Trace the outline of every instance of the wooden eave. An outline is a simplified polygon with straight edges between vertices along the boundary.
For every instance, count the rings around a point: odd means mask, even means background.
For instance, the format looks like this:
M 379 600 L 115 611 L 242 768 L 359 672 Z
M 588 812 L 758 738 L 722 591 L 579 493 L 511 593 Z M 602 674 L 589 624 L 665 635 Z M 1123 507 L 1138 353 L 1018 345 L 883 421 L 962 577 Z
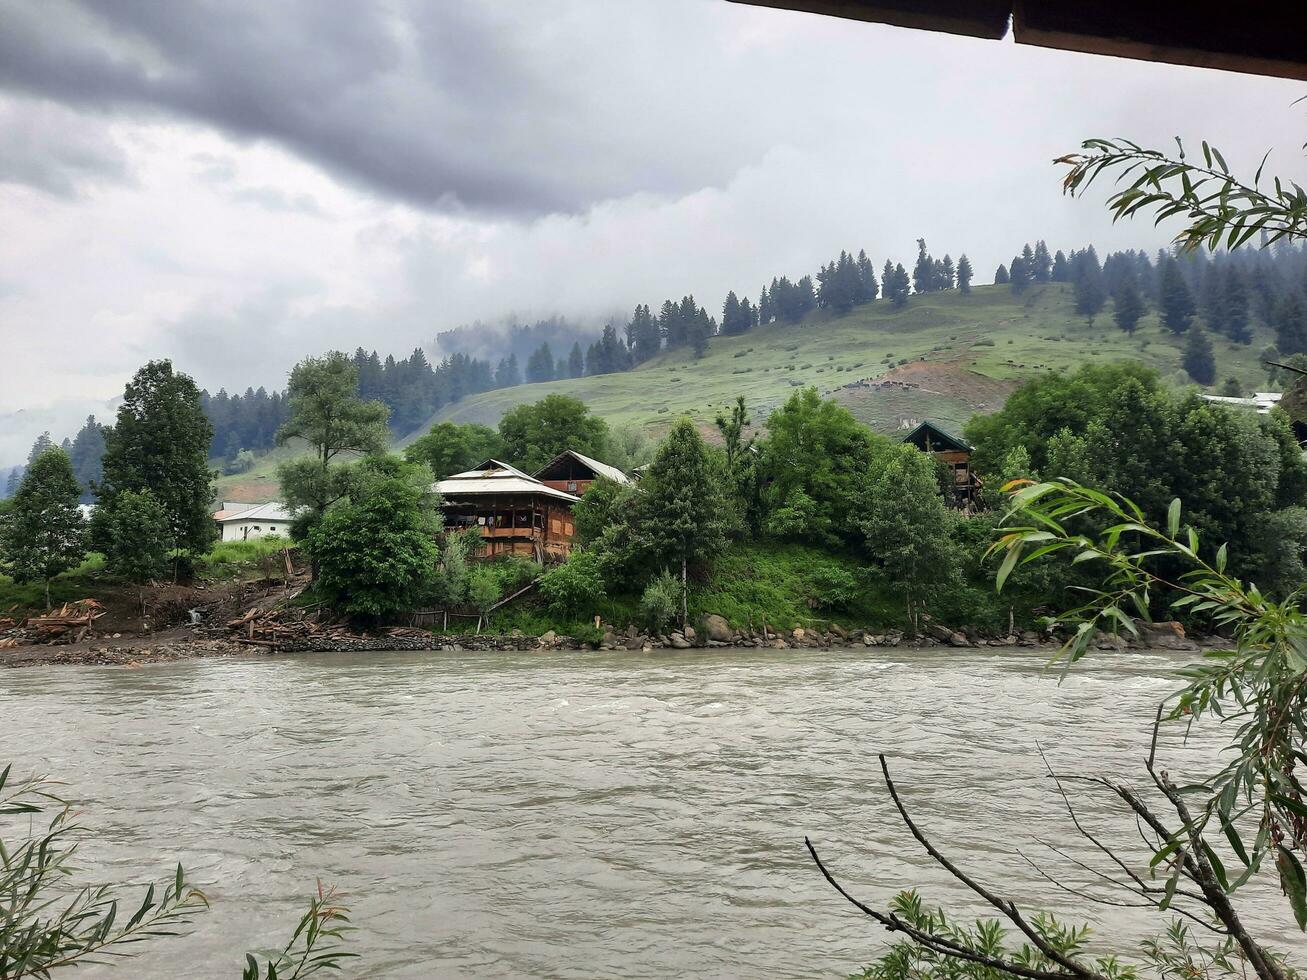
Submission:
M 1307 78 L 1307 2 L 1233 5 L 1202 0 L 918 0 L 731 0 L 742 3 L 995 40 L 1005 37 L 1009 23 L 1016 43 L 1086 53 L 1303 80 Z

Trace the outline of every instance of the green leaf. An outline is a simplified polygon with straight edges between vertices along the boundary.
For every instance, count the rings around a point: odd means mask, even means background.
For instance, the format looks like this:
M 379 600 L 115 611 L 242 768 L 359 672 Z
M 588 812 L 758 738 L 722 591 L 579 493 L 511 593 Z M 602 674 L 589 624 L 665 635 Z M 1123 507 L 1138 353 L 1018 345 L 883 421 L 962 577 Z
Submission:
M 1181 511 L 1181 500 L 1177 497 L 1172 500 L 1169 506 L 1167 522 L 1168 530 L 1168 534 L 1171 538 L 1175 538 L 1178 534 Z
M 1007 552 L 996 574 L 996 592 L 1001 592 L 1005 582 L 1021 557 L 1022 549 L 1020 544 L 1014 544 Z
M 1307 874 L 1295 855 L 1282 845 L 1277 844 L 1276 861 L 1282 887 L 1289 901 L 1300 930 L 1307 931 Z
M 1218 549 L 1215 560 L 1215 566 L 1218 572 L 1224 572 L 1227 560 L 1227 546 L 1224 542 Z

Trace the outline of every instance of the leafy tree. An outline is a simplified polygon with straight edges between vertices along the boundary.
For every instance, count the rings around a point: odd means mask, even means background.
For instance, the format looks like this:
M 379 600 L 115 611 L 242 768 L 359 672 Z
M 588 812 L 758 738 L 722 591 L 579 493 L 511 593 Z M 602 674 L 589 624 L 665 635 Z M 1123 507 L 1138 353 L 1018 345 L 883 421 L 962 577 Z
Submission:
M 0 565 L 17 582 L 41 581 L 44 585 L 46 606 L 50 606 L 50 582 L 52 578 L 80 564 L 85 554 L 85 526 L 78 505 L 81 489 L 74 476 L 67 454 L 60 448 L 48 448 L 32 461 L 15 495 L 0 515 Z
M 584 547 L 596 543 L 607 528 L 626 521 L 635 505 L 636 490 L 632 486 L 620 484 L 601 476 L 591 484 L 573 509 L 575 540 Z
M 690 565 L 708 561 L 725 547 L 730 518 L 721 488 L 722 477 L 698 431 L 687 418 L 676 421 L 662 445 L 641 484 L 640 533 L 645 547 L 657 563 L 680 568 L 681 588 L 681 621 L 683 626 L 687 616 L 688 570 Z
M 1006 285 L 1010 284 L 1011 280 L 1010 274 L 1007 268 L 1004 264 L 1000 263 L 995 273 L 994 280 L 994 285 Z
M 555 366 L 552 352 L 546 341 L 528 358 L 526 370 L 526 379 L 528 383 L 539 383 L 555 380 Z
M 441 525 L 437 498 L 431 490 L 430 470 L 387 456 L 373 456 L 355 467 L 347 498 L 332 507 L 309 533 L 306 545 L 319 570 L 314 590 L 336 609 L 357 620 L 371 622 L 418 605 L 429 595 L 440 554 L 436 540 Z
M 516 465 L 531 473 L 559 454 L 569 449 L 601 459 L 606 455 L 608 428 L 603 419 L 592 415 L 585 404 L 574 397 L 552 394 L 534 403 L 519 405 L 505 413 L 499 423 L 499 433 L 505 455 Z
M 1161 271 L 1161 279 L 1159 303 L 1162 322 L 1173 334 L 1180 334 L 1189 329 L 1190 323 L 1196 312 L 1193 295 L 1176 260 L 1169 260 Z
M 1241 397 L 1243 389 L 1241 384 L 1236 377 L 1232 376 L 1226 378 L 1221 387 L 1221 395 L 1225 397 Z
M 971 282 L 974 276 L 973 266 L 967 256 L 964 252 L 960 257 L 958 261 L 956 277 L 957 283 L 957 287 L 962 294 L 967 295 L 971 293 Z
M 1216 378 L 1216 365 L 1212 346 L 1204 331 L 1196 327 L 1189 331 L 1182 362 L 1185 370 L 1193 380 L 1202 385 L 1212 385 Z
M 573 550 L 567 561 L 553 567 L 541 577 L 538 589 L 552 613 L 561 617 L 568 618 L 589 615 L 606 594 L 605 577 L 595 553 L 584 549 Z
M 662 633 L 676 618 L 681 599 L 681 588 L 675 577 L 665 569 L 650 580 L 641 597 L 640 607 L 649 629 L 655 633 Z
M 747 445 L 743 441 L 743 434 L 751 421 L 748 414 L 745 397 L 739 394 L 729 416 L 719 412 L 715 420 L 715 425 L 723 437 L 728 469 L 733 469 L 739 454 L 751 448 L 752 440 Z
M 1133 335 L 1139 322 L 1146 310 L 1143 298 L 1135 282 L 1134 277 L 1130 276 L 1123 281 L 1114 298 L 1113 318 L 1117 326 L 1129 335 Z
M 417 439 L 405 449 L 405 457 L 410 463 L 425 464 L 437 480 L 468 470 L 485 460 L 502 454 L 502 445 L 499 435 L 494 429 L 475 423 L 461 424 L 445 421 L 434 424 L 427 433 Z
M 126 387 L 123 404 L 119 407 L 114 426 L 105 431 L 105 451 L 102 459 L 104 483 L 97 488 L 101 505 L 111 504 L 116 493 L 149 490 L 168 515 L 172 548 L 196 554 L 205 551 L 215 534 L 210 508 L 214 473 L 207 466 L 213 428 L 201 408 L 199 391 L 190 377 L 174 371 L 170 361 L 151 361 L 139 370 Z
M 168 569 L 168 544 L 172 538 L 167 512 L 148 489 L 140 491 L 125 490 L 115 495 L 111 502 L 97 507 L 91 522 L 91 542 L 94 548 L 104 554 L 106 570 L 132 583 L 142 584 L 162 577 Z
M 779 408 L 772 412 L 766 421 L 767 435 L 761 446 L 764 499 L 771 533 L 834 545 L 855 540 L 858 535 L 856 515 L 859 488 L 879 445 L 883 443 L 837 402 L 821 399 L 816 389 L 809 387 L 795 393 Z
M 921 606 L 932 593 L 951 584 L 957 577 L 958 558 L 953 541 L 953 528 L 957 518 L 946 506 L 939 490 L 933 458 L 909 446 L 898 445 L 885 451 L 868 474 L 859 497 L 861 516 L 860 524 L 870 559 L 881 569 L 889 583 L 902 593 L 913 629 L 918 629 Z
M 356 366 L 342 353 L 332 352 L 322 357 L 308 357 L 293 368 L 288 385 L 289 418 L 276 435 L 279 445 L 296 438 L 308 444 L 312 454 L 280 465 L 277 473 L 287 505 L 304 511 L 294 532 L 303 538 L 331 507 L 350 491 L 349 477 L 341 463 L 345 457 L 375 455 L 384 451 L 387 441 L 388 408 L 379 401 L 364 402 L 357 394 L 358 375 Z

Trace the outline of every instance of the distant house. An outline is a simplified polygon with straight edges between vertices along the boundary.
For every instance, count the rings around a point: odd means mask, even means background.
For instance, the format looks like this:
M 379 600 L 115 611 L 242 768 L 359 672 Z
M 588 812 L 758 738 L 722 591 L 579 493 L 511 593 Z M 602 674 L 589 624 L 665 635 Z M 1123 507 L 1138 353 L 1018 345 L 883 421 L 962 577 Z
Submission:
M 631 478 L 621 470 L 572 450 L 565 450 L 535 473 L 535 478 L 550 487 L 578 496 L 583 495 L 597 478 L 605 478 L 621 484 L 631 484 Z
M 245 502 L 223 502 L 222 508 L 213 515 L 221 533 L 221 541 L 255 540 L 274 535 L 289 538 L 293 515 L 282 503 L 274 502 L 253 504 Z
M 979 504 L 982 482 L 970 467 L 970 460 L 974 447 L 929 421 L 923 421 L 910 431 L 902 441 L 932 455 L 950 471 L 954 490 L 952 504 L 964 510 L 970 510 Z
M 483 544 L 479 558 L 510 554 L 524 555 L 542 563 L 563 560 L 570 554 L 574 533 L 572 509 L 579 497 L 545 483 L 510 465 L 494 459 L 488 459 L 475 469 L 453 475 L 436 483 L 434 488 L 442 497 L 442 510 L 447 528 L 478 528 Z

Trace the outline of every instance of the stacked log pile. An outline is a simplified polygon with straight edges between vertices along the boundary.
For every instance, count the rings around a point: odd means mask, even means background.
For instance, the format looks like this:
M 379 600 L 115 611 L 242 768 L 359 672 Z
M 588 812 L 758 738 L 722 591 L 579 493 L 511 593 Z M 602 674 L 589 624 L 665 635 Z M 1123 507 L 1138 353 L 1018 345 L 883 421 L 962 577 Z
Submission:
M 0 649 L 16 647 L 22 643 L 75 643 L 87 636 L 96 620 L 104 616 L 106 611 L 103 605 L 95 599 L 87 598 L 66 603 L 44 615 L 27 617 L 20 621 L 10 616 L 0 616 L 0 630 L 7 634 L 0 638 Z

